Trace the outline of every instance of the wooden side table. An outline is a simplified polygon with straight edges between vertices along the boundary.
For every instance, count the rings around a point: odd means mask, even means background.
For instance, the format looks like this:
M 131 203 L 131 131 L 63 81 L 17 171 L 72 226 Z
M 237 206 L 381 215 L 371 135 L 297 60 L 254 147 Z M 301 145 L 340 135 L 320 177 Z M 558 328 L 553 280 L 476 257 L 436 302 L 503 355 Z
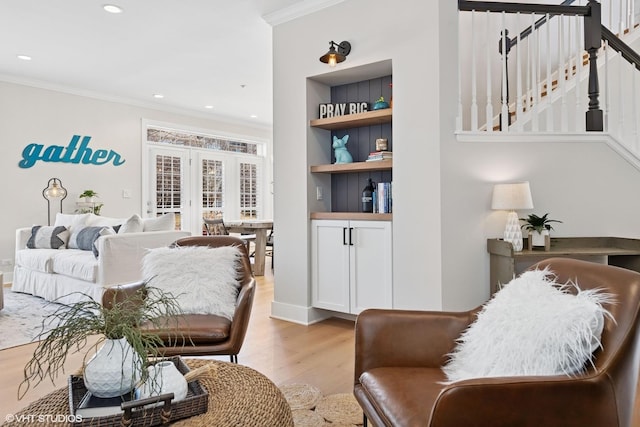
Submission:
M 547 258 L 556 257 L 564 257 L 586 259 L 598 257 L 604 259 L 606 263 L 640 272 L 640 239 L 635 239 L 612 237 L 573 237 L 569 238 L 551 238 L 550 245 L 550 250 L 539 249 L 515 251 L 510 243 L 500 239 L 487 239 L 487 250 L 490 255 L 490 285 L 491 295 L 497 291 L 501 285 L 505 284 L 512 280 L 515 275 L 519 274 L 518 265 L 527 267 Z M 524 238 L 524 248 L 528 247 L 528 239 Z
M 185 363 L 192 369 L 211 363 L 217 368 L 212 373 L 199 378 L 201 385 L 208 391 L 209 397 L 208 412 L 172 423 L 173 426 L 194 427 L 208 426 L 225 427 L 245 427 L 266 426 L 293 427 L 293 419 L 290 407 L 280 389 L 264 375 L 246 366 L 214 360 L 198 359 L 186 359 Z M 68 388 L 65 387 L 57 390 L 34 402 L 15 414 L 2 426 L 43 426 L 38 417 L 55 418 L 55 427 L 74 425 L 65 422 L 65 417 L 69 419 Z M 95 425 L 99 424 L 97 418 Z

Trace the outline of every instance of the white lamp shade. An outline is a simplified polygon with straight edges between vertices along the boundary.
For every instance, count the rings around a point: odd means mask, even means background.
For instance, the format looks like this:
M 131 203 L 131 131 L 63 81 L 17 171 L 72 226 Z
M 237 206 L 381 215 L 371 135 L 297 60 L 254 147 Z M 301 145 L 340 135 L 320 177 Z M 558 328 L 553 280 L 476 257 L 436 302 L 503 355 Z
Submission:
M 507 210 L 534 209 L 529 182 L 522 182 L 518 183 L 494 184 L 492 203 L 491 208 L 495 210 Z

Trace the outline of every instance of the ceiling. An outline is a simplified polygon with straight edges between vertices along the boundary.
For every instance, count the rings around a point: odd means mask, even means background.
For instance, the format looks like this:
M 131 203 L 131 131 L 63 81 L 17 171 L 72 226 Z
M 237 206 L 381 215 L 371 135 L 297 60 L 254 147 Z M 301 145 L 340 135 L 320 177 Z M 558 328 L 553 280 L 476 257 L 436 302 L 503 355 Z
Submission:
M 0 80 L 58 90 L 170 111 L 243 123 L 259 127 L 270 127 L 272 120 L 272 66 L 271 43 L 271 23 L 284 22 L 288 15 L 301 15 L 338 2 L 328 0 L 1 0 L 0 8 Z M 116 4 L 124 10 L 118 14 L 107 13 L 102 7 L 105 3 Z M 29 55 L 31 60 L 20 60 L 17 55 Z M 154 98 L 154 94 L 164 95 L 161 99 Z

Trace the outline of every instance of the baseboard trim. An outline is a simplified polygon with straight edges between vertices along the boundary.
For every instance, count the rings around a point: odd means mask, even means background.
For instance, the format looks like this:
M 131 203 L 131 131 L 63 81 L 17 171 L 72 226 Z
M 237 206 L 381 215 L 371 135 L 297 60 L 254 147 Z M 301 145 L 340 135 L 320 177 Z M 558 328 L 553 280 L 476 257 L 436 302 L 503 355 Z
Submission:
M 331 312 L 310 307 L 294 305 L 275 301 L 272 301 L 271 306 L 271 313 L 270 317 L 276 319 L 283 320 L 307 326 L 312 324 L 317 323 L 332 317 Z

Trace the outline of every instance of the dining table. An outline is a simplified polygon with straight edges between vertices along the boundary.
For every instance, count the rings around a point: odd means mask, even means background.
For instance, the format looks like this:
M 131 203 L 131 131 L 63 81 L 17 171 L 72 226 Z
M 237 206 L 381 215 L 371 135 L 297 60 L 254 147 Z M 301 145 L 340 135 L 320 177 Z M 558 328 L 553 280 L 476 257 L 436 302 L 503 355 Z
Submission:
M 253 267 L 254 276 L 264 276 L 267 236 L 267 232 L 273 228 L 273 220 L 269 219 L 255 220 L 225 220 L 225 227 L 229 233 L 256 234 L 255 247 L 255 253 Z

